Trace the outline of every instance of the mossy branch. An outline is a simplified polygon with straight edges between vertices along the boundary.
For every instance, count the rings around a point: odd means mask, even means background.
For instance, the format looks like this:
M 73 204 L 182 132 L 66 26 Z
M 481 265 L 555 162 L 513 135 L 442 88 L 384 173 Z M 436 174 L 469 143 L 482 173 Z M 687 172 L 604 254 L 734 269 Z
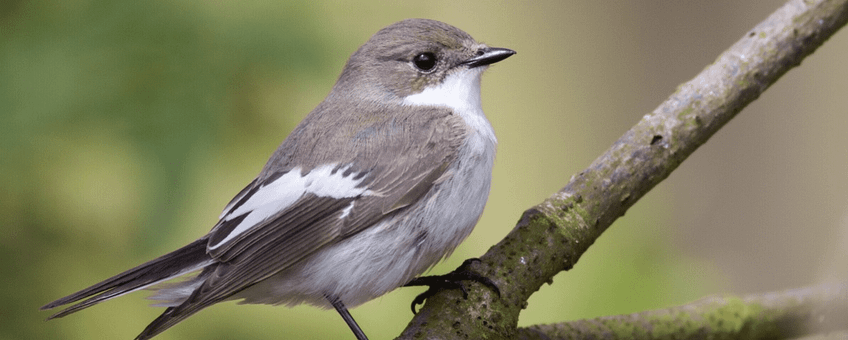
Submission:
M 605 339 L 627 339 L 638 340 L 661 339 L 702 339 L 710 337 L 716 339 L 772 339 L 801 337 L 809 334 L 848 330 L 848 283 L 815 286 L 781 292 L 753 295 L 742 297 L 732 296 L 710 297 L 685 305 L 666 309 L 547 325 L 537 325 L 518 329 L 516 338 L 520 340 Z
M 693 79 L 684 84 L 652 113 L 647 114 L 586 169 L 573 177 L 565 187 L 540 204 L 525 211 L 515 228 L 500 242 L 491 248 L 472 269 L 493 279 L 500 287 L 500 297 L 481 285 L 469 283 L 469 299 L 464 299 L 458 290 L 446 290 L 430 298 L 398 339 L 437 338 L 511 339 L 517 336 L 518 315 L 526 305 L 529 297 L 559 272 L 572 268 L 579 258 L 612 223 L 645 194 L 664 179 L 713 134 L 789 70 L 798 65 L 848 21 L 848 0 L 791 0 L 747 33 Z

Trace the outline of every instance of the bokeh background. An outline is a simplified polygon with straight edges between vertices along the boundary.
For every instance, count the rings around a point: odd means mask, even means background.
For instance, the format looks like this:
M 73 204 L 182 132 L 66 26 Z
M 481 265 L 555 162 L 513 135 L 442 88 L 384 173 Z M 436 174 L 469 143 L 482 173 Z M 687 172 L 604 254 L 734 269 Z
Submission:
M 476 230 L 451 258 L 430 273 L 450 272 L 465 258 L 479 256 L 510 230 L 522 212 L 555 192 L 641 118 L 784 2 L 780 1 L 631 1 L 601 2 L 520 1 L 505 3 L 484 1 L 362 2 L 298 4 L 287 1 L 243 0 L 190 1 L 4 0 L 0 4 L 0 262 L 0 339 L 131 339 L 159 314 L 140 291 L 60 320 L 42 322 L 50 314 L 37 307 L 192 241 L 210 229 L 228 199 L 250 181 L 284 137 L 328 93 L 347 57 L 376 30 L 407 17 L 424 17 L 445 21 L 492 45 L 515 49 L 519 54 L 491 68 L 483 78 L 483 104 L 500 141 L 490 202 Z M 559 275 L 532 298 L 519 323 L 525 325 L 633 312 L 682 304 L 710 294 L 762 292 L 796 287 L 845 276 L 848 232 L 848 33 L 843 30 L 758 99 L 611 227 L 571 271 Z M 239 306 L 231 302 L 211 307 L 164 333 L 156 339 L 351 339 L 350 332 L 335 312 L 306 307 Z M 400 289 L 351 311 L 372 340 L 396 337 L 410 319 L 409 303 L 422 289 Z

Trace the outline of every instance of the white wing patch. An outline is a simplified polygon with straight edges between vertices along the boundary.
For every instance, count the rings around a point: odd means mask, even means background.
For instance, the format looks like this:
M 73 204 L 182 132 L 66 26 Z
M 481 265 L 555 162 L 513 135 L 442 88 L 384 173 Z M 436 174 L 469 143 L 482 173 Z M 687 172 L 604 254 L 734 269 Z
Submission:
M 305 194 L 310 193 L 320 197 L 330 197 L 340 199 L 373 194 L 369 189 L 356 187 L 363 181 L 364 176 L 357 177 L 357 173 L 344 174 L 350 166 L 342 167 L 333 172 L 336 167 L 335 164 L 327 164 L 313 169 L 305 175 L 301 173 L 301 168 L 295 168 L 273 181 L 262 186 L 242 204 L 235 210 L 227 212 L 222 219 L 228 221 L 245 214 L 248 214 L 225 238 L 216 244 L 208 247 L 213 250 L 251 228 L 290 206 Z M 348 215 L 352 205 L 343 210 L 342 216 Z

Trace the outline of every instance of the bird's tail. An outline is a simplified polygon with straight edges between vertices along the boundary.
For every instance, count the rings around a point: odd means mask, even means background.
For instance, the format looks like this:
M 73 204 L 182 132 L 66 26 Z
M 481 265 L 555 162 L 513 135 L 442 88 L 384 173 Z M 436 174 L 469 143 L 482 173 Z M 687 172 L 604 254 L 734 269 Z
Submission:
M 186 246 L 148 262 L 126 271 L 80 291 L 59 299 L 41 307 L 42 311 L 83 300 L 49 317 L 48 320 L 65 316 L 110 299 L 157 284 L 203 268 L 214 262 L 206 252 L 207 238 L 204 237 Z

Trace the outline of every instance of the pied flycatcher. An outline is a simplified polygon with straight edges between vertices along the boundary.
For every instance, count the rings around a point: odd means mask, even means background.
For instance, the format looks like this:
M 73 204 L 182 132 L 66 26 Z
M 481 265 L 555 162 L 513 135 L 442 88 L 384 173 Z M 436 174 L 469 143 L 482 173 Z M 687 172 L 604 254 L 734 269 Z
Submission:
M 351 56 L 328 96 L 299 124 L 272 155 L 257 177 L 227 204 L 218 222 L 207 235 L 181 248 L 42 307 L 48 309 L 77 302 L 49 318 L 61 317 L 110 299 L 195 272 L 188 280 L 159 285 L 152 299 L 162 301 L 158 305 L 168 308 L 135 339 L 151 338 L 202 309 L 222 301 L 237 300 L 249 304 L 295 305 L 305 303 L 326 308 L 335 307 L 360 340 L 366 338 L 347 310 L 404 285 L 451 253 L 470 232 L 478 221 L 488 197 L 496 145 L 495 133 L 480 107 L 480 76 L 488 66 L 516 53 L 509 49 L 488 47 L 461 30 L 438 21 L 410 18 L 380 30 Z

